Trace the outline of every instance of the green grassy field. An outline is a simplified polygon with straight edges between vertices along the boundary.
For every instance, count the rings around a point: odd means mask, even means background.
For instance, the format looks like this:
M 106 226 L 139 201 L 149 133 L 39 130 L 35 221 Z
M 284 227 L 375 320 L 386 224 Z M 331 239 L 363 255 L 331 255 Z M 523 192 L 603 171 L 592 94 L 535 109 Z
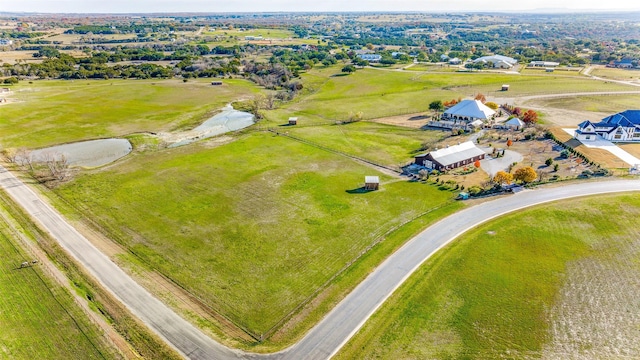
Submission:
M 417 154 L 422 144 L 426 141 L 438 141 L 451 133 L 438 131 L 425 131 L 369 122 L 358 122 L 345 125 L 333 125 L 318 127 L 281 127 L 276 130 L 284 131 L 291 135 L 352 155 L 384 165 L 399 167 L 413 161 L 413 157 Z
M 640 95 L 595 95 L 593 96 L 587 96 L 560 98 L 545 100 L 539 100 L 543 106 L 548 107 L 581 111 L 587 111 L 607 113 L 615 113 L 629 109 L 637 109 L 640 102 Z M 589 119 L 595 121 L 600 119 Z
M 76 359 L 80 357 L 84 359 L 109 359 L 118 358 L 114 350 L 106 347 L 100 331 L 89 321 L 87 317 L 77 306 L 68 292 L 60 286 L 54 283 L 43 271 L 40 264 L 20 269 L 20 264 L 31 259 L 17 244 L 4 219 L 0 218 L 0 254 L 2 254 L 2 265 L 0 269 L 0 339 L 0 359 Z
M 208 149 L 205 144 L 146 154 L 114 167 L 81 176 L 56 190 L 58 194 L 101 223 L 133 252 L 204 299 L 207 303 L 258 334 L 268 330 L 387 231 L 425 212 L 444 205 L 453 197 L 453 193 L 438 191 L 435 187 L 395 180 L 343 157 L 279 136 L 255 132 L 222 147 Z M 383 183 L 381 192 L 360 193 L 365 175 L 380 175 Z
M 224 80 L 225 86 L 212 87 L 208 80 L 192 80 L 186 83 L 179 80 L 112 80 L 98 81 L 84 80 L 82 81 L 35 81 L 31 84 L 23 82 L 12 88 L 20 102 L 2 106 L 0 121 L 1 145 L 5 148 L 22 146 L 32 148 L 95 138 L 119 136 L 142 131 L 158 132 L 190 127 L 200 123 L 222 106 L 239 98 L 248 98 L 260 90 L 250 82 L 242 80 Z
M 548 358 L 615 358 L 614 351 L 623 351 L 627 356 L 637 357 L 640 353 L 637 343 L 637 324 L 633 321 L 639 316 L 638 307 L 628 301 L 638 290 L 637 279 L 640 275 L 637 232 L 634 221 L 640 211 L 640 201 L 637 195 L 612 195 L 565 201 L 506 216 L 471 231 L 432 258 L 397 291 L 338 355 L 337 359 L 408 358 L 538 358 L 544 354 Z M 625 311 L 623 317 L 610 316 Z M 615 222 L 607 215 L 616 213 Z
M 446 100 L 472 97 L 479 93 L 486 94 L 489 101 L 493 97 L 514 97 L 531 95 L 574 92 L 579 88 L 581 92 L 638 90 L 631 86 L 592 80 L 587 78 L 559 76 L 523 76 L 519 74 L 467 73 L 435 74 L 406 71 L 391 71 L 372 69 L 360 69 L 349 76 L 341 76 L 340 67 L 320 68 L 312 70 L 302 75 L 303 80 L 312 82 L 313 91 L 304 95 L 274 111 L 265 112 L 266 119 L 276 124 L 281 124 L 290 116 L 298 116 L 312 121 L 345 120 L 351 115 L 361 112 L 364 119 L 370 119 L 402 114 L 424 112 L 428 110 L 428 104 L 434 100 Z M 502 84 L 511 84 L 508 94 L 500 91 Z

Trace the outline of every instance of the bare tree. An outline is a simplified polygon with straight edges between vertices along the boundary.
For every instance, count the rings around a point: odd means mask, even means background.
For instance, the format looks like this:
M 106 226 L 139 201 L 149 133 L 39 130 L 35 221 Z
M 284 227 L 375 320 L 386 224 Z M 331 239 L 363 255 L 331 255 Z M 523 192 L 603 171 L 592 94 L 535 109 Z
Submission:
M 65 180 L 67 178 L 69 171 L 69 166 L 68 161 L 65 155 L 60 153 L 53 153 L 49 152 L 44 154 L 44 160 L 45 164 L 49 171 L 51 177 L 56 180 L 61 181 Z
M 16 154 L 16 156 L 15 160 L 19 165 L 24 167 L 24 166 L 28 165 L 30 171 L 34 171 L 33 164 L 33 159 L 31 151 L 25 148 L 19 148 Z

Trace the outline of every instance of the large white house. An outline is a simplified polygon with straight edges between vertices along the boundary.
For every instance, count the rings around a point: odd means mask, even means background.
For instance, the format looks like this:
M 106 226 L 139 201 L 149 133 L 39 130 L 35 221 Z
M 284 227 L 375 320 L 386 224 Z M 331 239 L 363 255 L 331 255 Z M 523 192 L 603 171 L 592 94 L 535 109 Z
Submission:
M 608 116 L 597 123 L 593 123 L 587 120 L 579 124 L 578 128 L 575 132 L 575 139 L 582 141 L 593 141 L 600 137 L 613 142 L 640 142 L 640 110 L 627 110 L 610 116 Z
M 481 63 L 485 64 L 490 63 L 493 68 L 510 69 L 519 62 L 516 59 L 509 57 L 501 55 L 492 55 L 490 56 L 483 56 L 472 61 L 475 63 Z

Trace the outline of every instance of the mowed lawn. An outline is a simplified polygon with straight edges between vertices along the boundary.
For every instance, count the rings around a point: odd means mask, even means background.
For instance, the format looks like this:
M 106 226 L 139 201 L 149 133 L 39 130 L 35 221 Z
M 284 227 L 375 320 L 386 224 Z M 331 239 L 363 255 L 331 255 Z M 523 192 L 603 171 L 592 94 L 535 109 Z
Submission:
M 60 195 L 103 225 L 137 255 L 199 296 L 210 305 L 257 334 L 268 330 L 371 244 L 392 228 L 421 214 L 450 202 L 454 194 L 437 190 L 432 186 L 393 179 L 344 157 L 284 137 L 266 133 L 252 133 L 222 147 L 207 149 L 206 143 L 146 154 L 110 168 L 80 176 L 56 190 Z M 361 193 L 365 175 L 380 175 L 382 182 L 381 191 Z
M 505 216 L 467 233 L 424 264 L 390 299 L 340 352 L 336 359 L 447 359 L 451 358 L 486 359 L 509 358 L 638 358 L 640 349 L 637 345 L 637 320 L 640 316 L 636 301 L 629 302 L 638 292 L 640 275 L 636 221 L 640 208 L 640 199 L 634 194 L 604 196 L 564 201 Z
M 89 321 L 84 313 L 80 310 L 66 291 L 47 277 L 39 264 L 26 268 L 19 269 L 21 262 L 32 260 L 9 238 L 13 235 L 8 231 L 6 224 L 0 218 L 0 254 L 2 254 L 2 263 L 0 270 L 0 359 L 110 359 L 117 358 L 113 350 L 105 347 L 100 339 L 102 335 Z
M 0 143 L 4 148 L 17 147 L 35 148 L 81 140 L 125 135 L 136 132 L 159 132 L 192 127 L 202 122 L 226 104 L 239 98 L 250 98 L 259 89 L 246 80 L 224 80 L 223 86 L 211 86 L 209 80 L 191 80 L 186 83 L 179 80 L 114 80 L 34 81 L 32 85 L 24 81 L 12 88 L 16 102 L 0 107 Z

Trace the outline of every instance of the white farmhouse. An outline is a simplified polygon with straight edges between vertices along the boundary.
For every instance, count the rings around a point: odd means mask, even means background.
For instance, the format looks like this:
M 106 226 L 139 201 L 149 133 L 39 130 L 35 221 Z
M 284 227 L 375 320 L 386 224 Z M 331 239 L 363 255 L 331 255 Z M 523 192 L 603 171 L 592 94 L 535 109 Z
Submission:
M 582 141 L 593 141 L 600 137 L 613 142 L 640 142 L 640 110 L 627 110 L 610 116 L 608 116 L 597 123 L 593 123 L 587 120 L 579 124 L 578 128 L 575 132 L 575 139 Z

